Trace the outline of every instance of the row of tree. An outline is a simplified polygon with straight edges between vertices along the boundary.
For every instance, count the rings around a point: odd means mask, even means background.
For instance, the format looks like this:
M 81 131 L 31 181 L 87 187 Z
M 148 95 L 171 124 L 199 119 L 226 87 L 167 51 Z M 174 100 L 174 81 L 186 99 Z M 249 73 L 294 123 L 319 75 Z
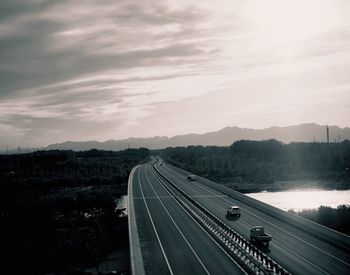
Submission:
M 149 150 L 144 147 L 139 149 L 130 149 L 116 152 L 114 151 L 102 151 L 94 149 L 89 151 L 78 152 L 70 151 L 60 151 L 56 150 L 50 151 L 41 151 L 28 154 L 16 155 L 0 155 L 0 184 L 2 188 L 18 186 L 35 188 L 62 187 L 88 186 L 95 185 L 118 184 L 126 183 L 131 169 L 137 164 L 146 159 L 149 155 Z
M 230 147 L 202 146 L 196 146 L 169 148 L 157 152 L 169 162 L 184 169 L 219 182 L 252 183 L 258 184 L 271 183 L 278 181 L 303 180 L 308 179 L 323 180 L 335 182 L 340 182 L 346 184 L 350 183 L 350 141 L 346 140 L 341 143 L 296 143 L 284 144 L 276 140 L 256 141 L 241 140 L 233 143 Z

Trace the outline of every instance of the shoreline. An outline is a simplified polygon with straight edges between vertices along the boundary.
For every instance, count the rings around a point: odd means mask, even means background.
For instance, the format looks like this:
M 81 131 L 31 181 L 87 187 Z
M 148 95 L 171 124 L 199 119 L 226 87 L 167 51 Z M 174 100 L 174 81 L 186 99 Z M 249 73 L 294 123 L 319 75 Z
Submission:
M 314 182 L 310 184 L 310 180 L 306 180 L 307 184 L 302 184 L 300 180 L 297 183 L 293 181 L 289 182 L 278 183 L 268 184 L 261 184 L 239 183 L 241 184 L 233 183 L 219 183 L 227 187 L 244 194 L 254 193 L 269 192 L 288 192 L 298 190 L 308 191 L 308 190 L 331 191 L 343 191 L 350 190 L 350 183 L 338 183 L 334 184 L 330 183 L 324 183 Z

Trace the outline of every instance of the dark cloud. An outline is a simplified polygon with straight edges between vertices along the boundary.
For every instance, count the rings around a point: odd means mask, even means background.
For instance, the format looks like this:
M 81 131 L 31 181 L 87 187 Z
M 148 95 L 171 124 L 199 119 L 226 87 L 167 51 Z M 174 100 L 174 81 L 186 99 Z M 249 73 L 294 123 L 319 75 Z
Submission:
M 199 96 L 208 97 L 209 91 L 216 96 L 218 90 L 231 91 L 224 98 L 228 106 L 219 110 L 223 121 L 231 112 L 232 106 L 231 101 L 241 102 L 240 94 L 248 93 L 250 87 L 264 96 L 276 87 L 276 93 L 286 94 L 283 87 L 293 87 L 299 91 L 309 91 L 311 84 L 318 83 L 316 88 L 326 87 L 320 79 L 324 79 L 330 83 L 327 87 L 348 83 L 347 71 L 348 65 L 349 35 L 347 14 L 337 9 L 337 21 L 331 11 L 328 17 L 319 15 L 319 24 L 311 19 L 307 7 L 303 6 L 305 18 L 298 16 L 298 23 L 283 6 L 273 4 L 262 13 L 243 1 L 222 3 L 218 4 L 210 1 L 198 1 L 192 6 L 185 1 L 167 0 L 82 0 L 0 0 L 0 130 L 2 134 L 0 146 L 23 143 L 40 145 L 70 139 L 116 138 L 129 136 L 128 130 L 139 136 L 146 130 L 153 133 L 156 129 L 145 118 L 155 116 L 163 119 L 167 112 L 159 113 L 158 102 L 173 101 L 173 126 L 179 121 L 177 100 Z M 236 89 L 237 81 L 248 82 L 244 89 Z M 268 79 L 266 85 L 255 85 L 260 78 Z M 198 123 L 207 125 L 211 121 L 196 117 Z M 301 78 L 285 79 L 282 77 L 300 74 Z M 315 77 L 314 71 L 324 71 L 323 77 Z M 208 107 L 205 111 L 209 118 L 214 112 Z M 197 116 L 202 112 L 194 112 L 191 104 L 189 111 Z M 338 9 L 344 5 L 339 3 L 330 5 Z M 296 3 L 292 6 L 299 11 L 300 3 Z M 324 16 L 328 14 L 328 8 L 323 7 Z M 286 12 L 284 20 L 281 11 Z M 301 31 L 311 21 L 310 26 Z M 275 81 L 280 77 L 284 81 Z M 267 98 L 273 101 L 275 96 Z M 189 121 L 187 115 L 183 119 Z
M 6 21 L 10 20 L 13 18 L 19 17 L 19 16 L 31 14 L 45 11 L 48 7 L 52 6 L 52 1 L 48 0 L 26 1 L 28 0 L 1 0 L 0 5 L 0 23 Z
M 123 122 L 121 117 L 114 118 L 121 113 L 121 108 L 130 105 L 124 100 L 141 95 L 138 91 L 128 92 L 124 86 L 129 84 L 164 80 L 184 76 L 180 72 L 176 72 L 153 75 L 131 75 L 127 72 L 133 69 L 155 69 L 164 67 L 175 68 L 195 59 L 206 58 L 207 52 L 195 42 L 187 39 L 200 35 L 195 24 L 204 16 L 194 8 L 172 8 L 158 1 L 109 0 L 101 1 L 87 0 L 83 2 L 65 0 L 61 1 L 29 0 L 23 1 L 5 0 L 0 2 L 0 87 L 1 110 L 0 126 L 8 135 L 6 142 L 11 142 L 11 136 L 15 137 L 16 142 L 20 142 L 21 138 L 30 144 L 52 140 L 58 140 L 55 135 L 65 136 L 74 138 L 80 135 L 92 135 L 91 128 L 105 134 L 108 128 L 117 129 Z M 98 76 L 113 70 L 114 77 L 98 79 Z M 111 117 L 99 116 L 104 108 L 110 109 Z M 186 76 L 195 73 L 186 71 Z
M 0 69 L 0 80 L 2 87 L 0 97 L 5 96 L 11 96 L 15 93 L 28 88 L 41 86 L 73 79 L 91 73 L 104 71 L 110 69 L 117 70 L 121 70 L 140 67 L 148 67 L 174 64 L 176 62 L 182 63 L 186 62 L 186 58 L 198 55 L 203 54 L 203 50 L 199 49 L 194 45 L 188 44 L 179 44 L 152 50 L 146 50 L 132 51 L 120 54 L 88 55 L 80 52 L 79 49 L 72 49 L 63 52 L 41 55 L 41 60 L 35 59 L 23 61 L 27 64 L 21 64 L 19 59 L 14 70 L 6 69 Z
M 120 52 L 111 50 L 113 43 L 104 45 L 107 50 L 104 52 L 103 45 L 97 45 L 94 49 L 94 41 L 98 37 L 115 36 L 117 42 L 120 37 L 132 37 L 130 42 L 137 43 L 137 36 L 145 37 L 146 43 L 152 46 L 149 42 L 153 39 L 153 35 L 145 35 L 143 30 L 151 23 L 151 26 L 177 22 L 183 25 L 184 32 L 189 32 L 189 23 L 200 16 L 193 10 L 173 11 L 162 5 L 157 5 L 147 8 L 145 4 L 135 3 L 128 4 L 124 2 L 107 1 L 111 6 L 112 13 L 108 10 L 107 14 L 98 10 L 90 10 L 86 16 L 65 21 L 58 18 L 48 18 L 44 13 L 54 14 L 57 7 L 59 13 L 61 10 L 57 6 L 44 1 L 35 2 L 34 7 L 19 1 L 11 6 L 10 1 L 4 4 L 11 15 L 11 19 L 8 24 L 12 31 L 4 34 L 0 33 L 0 51 L 2 58 L 0 69 L 0 83 L 2 88 L 0 96 L 7 97 L 25 89 L 38 87 L 71 79 L 81 76 L 110 69 L 119 70 L 143 66 L 148 67 L 185 62 L 188 57 L 200 56 L 203 52 L 196 44 L 179 42 L 158 46 L 154 40 L 155 49 L 134 50 L 137 45 L 121 41 L 128 50 Z M 95 25 L 89 15 L 93 16 L 95 13 L 102 17 L 106 15 L 116 29 L 120 28 L 122 30 L 111 33 L 101 26 L 102 30 L 97 30 L 80 38 L 71 45 L 64 39 L 77 39 L 73 37 L 57 37 L 62 32 L 76 28 L 83 30 Z M 80 4 L 67 2 L 74 8 L 78 8 Z M 181 29 L 178 33 L 172 34 L 174 37 L 183 35 Z M 131 28 L 126 34 L 123 27 Z M 68 46 L 59 47 L 59 45 L 67 42 Z M 132 29 L 135 24 L 140 25 L 139 28 Z M 27 18 L 22 20 L 22 15 L 27 15 Z M 97 20 L 96 24 L 103 24 Z M 86 27 L 87 22 L 91 22 Z

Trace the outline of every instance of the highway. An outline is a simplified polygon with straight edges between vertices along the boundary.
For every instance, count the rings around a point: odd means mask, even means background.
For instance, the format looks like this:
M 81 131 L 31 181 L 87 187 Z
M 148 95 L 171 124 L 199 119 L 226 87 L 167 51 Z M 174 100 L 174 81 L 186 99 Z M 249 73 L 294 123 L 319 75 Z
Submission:
M 154 175 L 151 170 L 151 165 L 143 165 L 135 171 L 133 179 L 133 196 L 136 220 L 138 225 L 140 243 L 145 272 L 147 274 L 245 274 L 235 263 L 186 212 L 173 198 Z
M 350 274 L 350 238 L 346 236 L 264 204 L 233 191 L 219 187 L 214 183 L 199 177 L 194 181 L 187 180 L 188 172 L 180 170 L 159 160 L 153 166 L 151 163 L 136 167 L 129 179 L 129 202 L 132 206 L 129 223 L 129 227 L 131 242 L 131 261 L 135 266 L 131 268 L 134 274 L 244 274 L 249 273 L 239 260 L 226 251 L 207 231 L 203 225 L 191 215 L 183 204 L 192 205 L 183 197 L 186 195 L 197 204 L 206 209 L 223 221 L 226 225 L 249 241 L 249 229 L 254 225 L 263 225 L 266 231 L 273 236 L 269 248 L 256 247 L 291 274 Z M 243 215 L 238 219 L 229 219 L 226 215 L 226 210 L 229 205 L 238 205 Z

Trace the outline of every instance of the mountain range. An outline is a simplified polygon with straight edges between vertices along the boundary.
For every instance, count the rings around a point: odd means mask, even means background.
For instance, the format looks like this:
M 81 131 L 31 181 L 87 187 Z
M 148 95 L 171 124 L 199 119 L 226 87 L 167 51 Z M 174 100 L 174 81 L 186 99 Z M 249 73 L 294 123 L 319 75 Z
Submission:
M 68 150 L 81 151 L 93 149 L 108 150 L 121 150 L 129 148 L 134 148 L 145 147 L 151 149 L 160 149 L 170 147 L 196 145 L 201 145 L 206 146 L 210 145 L 221 146 L 228 146 L 238 140 L 257 140 L 276 139 L 285 143 L 296 142 L 327 142 L 326 129 L 327 125 L 320 125 L 313 123 L 304 124 L 282 127 L 273 127 L 262 129 L 254 129 L 234 127 L 227 127 L 220 130 L 201 134 L 187 134 L 170 137 L 162 136 L 158 136 L 146 138 L 131 138 L 120 140 L 108 140 L 103 142 L 95 141 L 69 141 L 61 143 L 57 143 L 49 145 L 44 149 L 51 150 L 55 149 L 64 150 Z M 329 126 L 329 130 L 330 142 L 339 142 L 350 138 L 350 127 L 341 128 L 337 126 Z

